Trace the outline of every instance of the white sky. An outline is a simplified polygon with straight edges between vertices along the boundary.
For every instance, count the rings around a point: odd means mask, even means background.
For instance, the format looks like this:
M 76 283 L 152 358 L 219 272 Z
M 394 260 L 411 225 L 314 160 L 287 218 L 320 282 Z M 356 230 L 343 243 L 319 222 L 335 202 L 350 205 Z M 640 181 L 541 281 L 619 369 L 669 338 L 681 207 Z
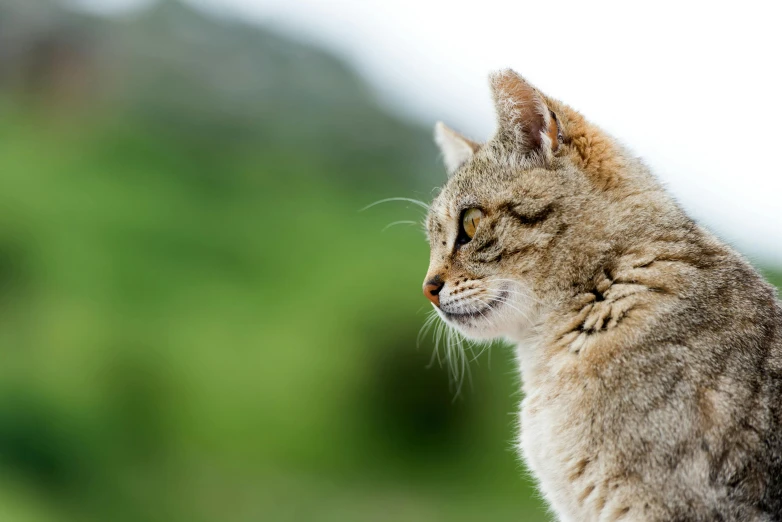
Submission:
M 488 71 L 512 66 L 546 93 L 563 100 L 620 139 L 646 160 L 690 213 L 755 260 L 782 263 L 782 8 L 771 2 L 643 2 L 482 0 L 469 2 L 451 0 L 189 0 L 202 6 L 264 23 L 339 53 L 367 77 L 388 105 L 428 125 L 440 119 L 479 140 L 490 136 L 495 124 L 487 84 Z M 123 8 L 140 0 L 78 0 L 84 2 Z

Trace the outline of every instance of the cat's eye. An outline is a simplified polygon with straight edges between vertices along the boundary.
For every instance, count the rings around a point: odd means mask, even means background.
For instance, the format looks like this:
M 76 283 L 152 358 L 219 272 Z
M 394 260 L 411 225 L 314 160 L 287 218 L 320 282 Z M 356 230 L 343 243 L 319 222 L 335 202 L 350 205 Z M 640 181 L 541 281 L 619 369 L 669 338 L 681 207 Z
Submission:
M 477 228 L 484 214 L 479 208 L 471 208 L 463 211 L 461 226 L 461 231 L 463 234 L 463 242 L 466 243 L 474 237 Z

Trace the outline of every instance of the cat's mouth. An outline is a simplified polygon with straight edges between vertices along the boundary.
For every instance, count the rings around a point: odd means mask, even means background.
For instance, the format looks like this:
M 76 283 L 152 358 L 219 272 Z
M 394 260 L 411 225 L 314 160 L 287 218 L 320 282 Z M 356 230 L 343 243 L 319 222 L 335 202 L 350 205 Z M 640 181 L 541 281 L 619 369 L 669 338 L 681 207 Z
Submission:
M 451 312 L 440 307 L 440 311 L 444 318 L 456 323 L 467 323 L 475 320 L 486 319 L 490 313 L 505 303 L 509 296 L 509 292 L 501 289 L 500 294 L 490 300 L 488 304 L 479 308 Z

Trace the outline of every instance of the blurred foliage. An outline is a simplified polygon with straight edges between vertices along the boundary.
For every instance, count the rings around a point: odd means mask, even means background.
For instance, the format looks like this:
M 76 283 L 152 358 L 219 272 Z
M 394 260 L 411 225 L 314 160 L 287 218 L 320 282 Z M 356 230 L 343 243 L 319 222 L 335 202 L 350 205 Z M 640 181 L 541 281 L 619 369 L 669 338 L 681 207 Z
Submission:
M 434 346 L 427 339 L 417 348 L 415 340 L 428 308 L 419 291 L 429 254 L 420 227 L 383 227 L 393 221 L 422 219 L 420 208 L 391 202 L 358 212 L 372 201 L 397 195 L 427 199 L 443 176 L 429 132 L 383 112 L 362 80 L 335 58 L 266 30 L 208 16 L 176 2 L 164 2 L 129 18 L 103 20 L 61 10 L 51 2 L 4 3 L 0 12 L 0 87 L 0 341 L 5 348 L 0 382 L 0 520 L 67 520 L 494 520 L 545 519 L 513 453 L 515 379 L 508 352 L 498 346 L 473 364 L 472 381 L 458 397 L 444 369 L 429 364 Z
M 5 0 L 0 7 L 0 334 L 5 359 L 0 369 L 0 520 L 40 522 L 96 520 L 145 521 L 546 520 L 512 448 L 518 388 L 509 349 L 497 345 L 472 363 L 472 380 L 458 396 L 445 370 L 430 364 L 433 347 L 427 338 L 417 348 L 415 340 L 428 308 L 419 292 L 429 253 L 419 226 L 384 228 L 389 222 L 422 219 L 414 205 L 390 203 L 359 212 L 368 203 L 396 195 L 428 200 L 443 176 L 429 133 L 382 111 L 361 79 L 334 57 L 261 28 L 205 15 L 177 2 L 163 2 L 125 19 L 99 19 L 69 12 L 45 0 Z

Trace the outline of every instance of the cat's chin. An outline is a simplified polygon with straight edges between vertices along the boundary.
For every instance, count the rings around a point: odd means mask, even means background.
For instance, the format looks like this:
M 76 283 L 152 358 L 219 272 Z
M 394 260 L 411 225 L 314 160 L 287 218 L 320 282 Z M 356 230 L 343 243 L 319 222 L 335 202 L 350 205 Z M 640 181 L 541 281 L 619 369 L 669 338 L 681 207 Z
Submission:
M 479 313 L 449 313 L 438 309 L 439 316 L 450 326 L 455 329 L 466 338 L 478 341 L 486 341 L 495 339 L 507 333 L 498 329 L 495 323 L 491 320 L 490 315 L 495 311 L 491 310 L 484 310 Z

